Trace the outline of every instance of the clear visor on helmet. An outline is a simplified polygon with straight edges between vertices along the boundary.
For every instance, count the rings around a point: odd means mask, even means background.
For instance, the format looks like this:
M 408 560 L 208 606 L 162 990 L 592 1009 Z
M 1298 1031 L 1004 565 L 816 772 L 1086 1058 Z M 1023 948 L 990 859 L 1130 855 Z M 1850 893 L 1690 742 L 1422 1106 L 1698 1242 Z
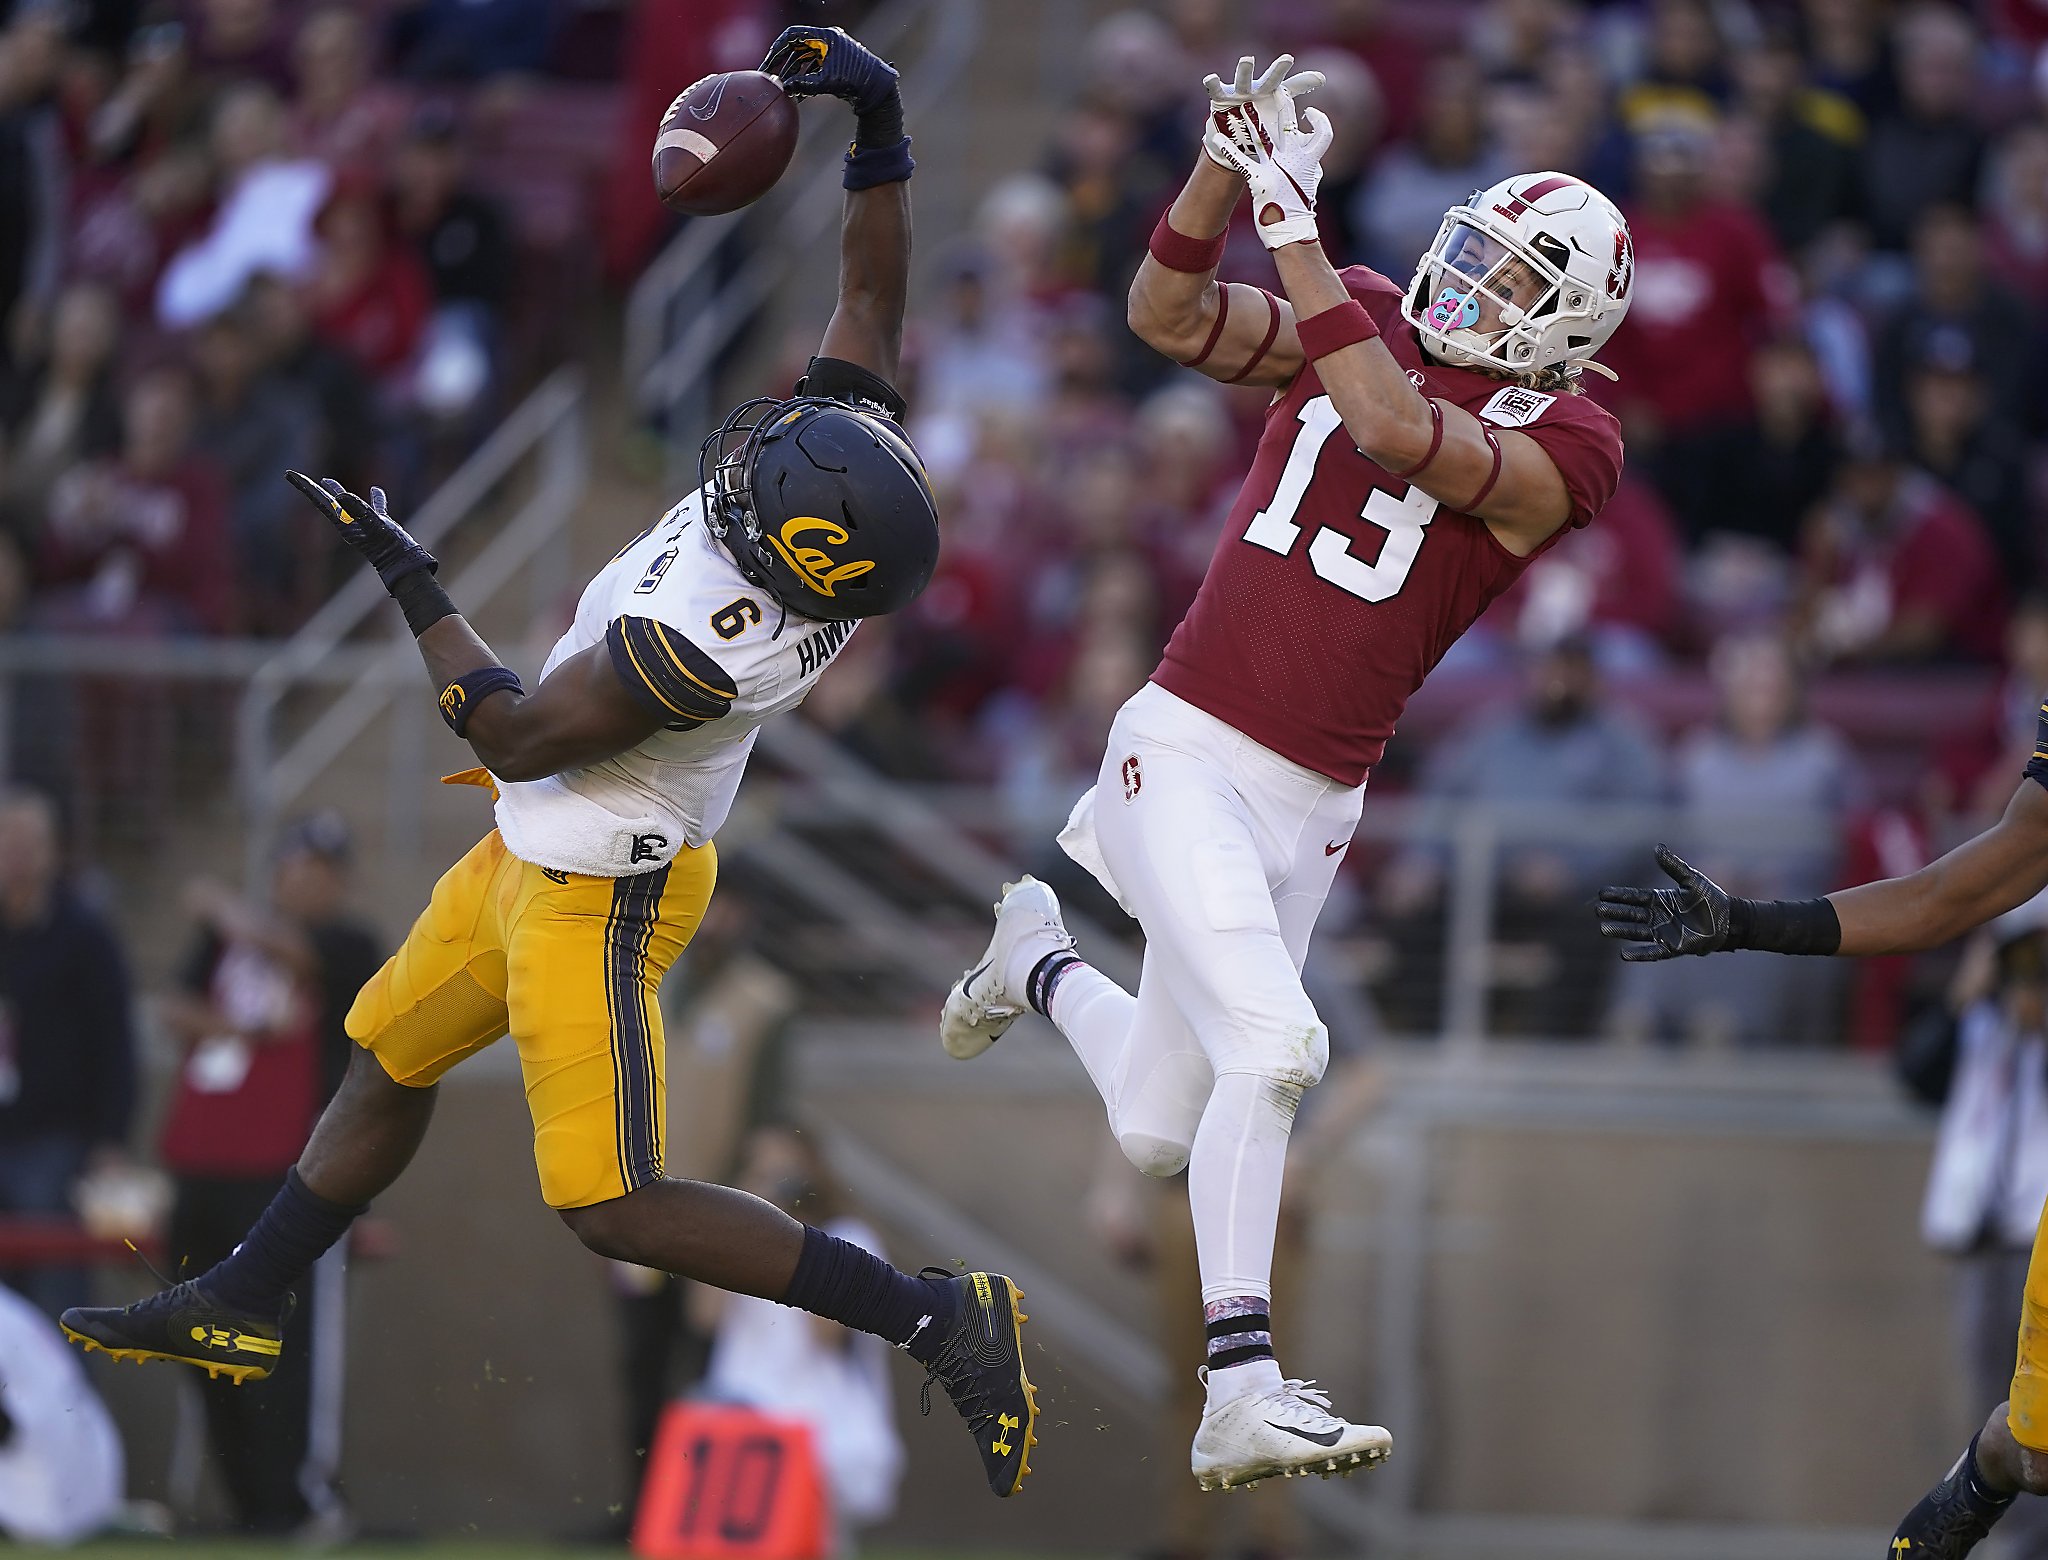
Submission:
M 1420 307 L 1430 328 L 1447 333 L 1468 329 L 1488 336 L 1554 306 L 1557 285 L 1555 277 L 1479 228 L 1462 222 L 1455 224 L 1433 256 Z

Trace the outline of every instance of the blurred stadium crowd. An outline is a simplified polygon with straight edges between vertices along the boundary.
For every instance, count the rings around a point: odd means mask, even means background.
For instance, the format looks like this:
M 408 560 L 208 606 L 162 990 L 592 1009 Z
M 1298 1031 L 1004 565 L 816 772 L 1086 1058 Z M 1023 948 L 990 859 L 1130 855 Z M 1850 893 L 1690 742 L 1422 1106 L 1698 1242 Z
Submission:
M 330 472 L 416 498 L 487 425 L 507 378 L 525 378 L 564 345 L 543 335 L 533 300 L 562 267 L 593 269 L 592 257 L 565 257 L 566 235 L 588 224 L 563 170 L 604 162 L 617 120 L 617 88 L 574 79 L 615 65 L 574 9 L 545 0 L 348 4 L 284 0 L 16 0 L 0 36 L 0 621 L 9 627 L 124 634 L 281 634 L 297 626 L 331 586 L 326 552 L 286 508 L 285 466 Z M 617 30 L 619 7 L 594 12 Z

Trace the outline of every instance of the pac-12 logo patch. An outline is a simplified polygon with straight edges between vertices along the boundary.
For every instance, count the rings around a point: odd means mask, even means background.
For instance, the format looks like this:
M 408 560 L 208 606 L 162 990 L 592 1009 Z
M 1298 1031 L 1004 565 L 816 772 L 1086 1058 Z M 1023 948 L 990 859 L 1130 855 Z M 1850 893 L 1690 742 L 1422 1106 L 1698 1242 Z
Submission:
M 1142 770 L 1138 755 L 1132 754 L 1123 761 L 1121 768 L 1121 776 L 1124 798 L 1127 804 L 1136 799 L 1142 787 Z
M 1496 392 L 1480 409 L 1478 415 L 1484 420 L 1500 426 L 1524 426 L 1535 421 L 1556 398 L 1553 394 L 1536 391 L 1523 386 L 1508 386 Z

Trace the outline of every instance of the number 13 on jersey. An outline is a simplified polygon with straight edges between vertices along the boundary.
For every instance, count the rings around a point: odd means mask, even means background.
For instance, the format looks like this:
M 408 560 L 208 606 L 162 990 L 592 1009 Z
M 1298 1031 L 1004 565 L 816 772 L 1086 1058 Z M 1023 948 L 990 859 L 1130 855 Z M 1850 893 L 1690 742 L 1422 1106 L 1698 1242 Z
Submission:
M 1309 561 L 1317 576 L 1353 595 L 1372 602 L 1386 601 L 1401 590 L 1422 546 L 1425 530 L 1439 508 L 1438 502 L 1411 484 L 1401 499 L 1377 487 L 1368 494 L 1360 516 L 1388 533 L 1377 562 L 1367 563 L 1350 553 L 1351 539 L 1330 527 L 1320 527 L 1309 544 Z M 1252 518 L 1243 539 L 1283 556 L 1290 555 L 1303 529 L 1293 518 L 1306 492 L 1324 446 L 1344 425 L 1329 396 L 1323 395 L 1308 400 L 1297 415 L 1301 425 L 1271 501 Z

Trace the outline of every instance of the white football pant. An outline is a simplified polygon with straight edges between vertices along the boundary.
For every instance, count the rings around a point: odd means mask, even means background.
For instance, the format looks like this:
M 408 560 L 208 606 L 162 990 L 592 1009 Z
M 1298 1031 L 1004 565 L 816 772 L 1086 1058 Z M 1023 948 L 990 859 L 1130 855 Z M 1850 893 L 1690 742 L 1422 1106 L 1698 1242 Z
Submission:
M 1270 1298 L 1270 1271 L 1288 1136 L 1302 1093 L 1323 1077 L 1329 1037 L 1299 979 L 1310 936 L 1360 814 L 1363 793 L 1289 761 L 1153 683 L 1125 703 L 1112 727 L 1096 788 L 1077 807 L 1060 844 L 1099 877 L 1141 924 L 1147 945 L 1135 998 L 1091 967 L 1071 969 L 1056 986 L 1051 1016 L 1087 1066 L 1124 1154 L 1148 1176 L 1171 1176 L 1186 1167 L 1205 1303 L 1239 1294 Z

